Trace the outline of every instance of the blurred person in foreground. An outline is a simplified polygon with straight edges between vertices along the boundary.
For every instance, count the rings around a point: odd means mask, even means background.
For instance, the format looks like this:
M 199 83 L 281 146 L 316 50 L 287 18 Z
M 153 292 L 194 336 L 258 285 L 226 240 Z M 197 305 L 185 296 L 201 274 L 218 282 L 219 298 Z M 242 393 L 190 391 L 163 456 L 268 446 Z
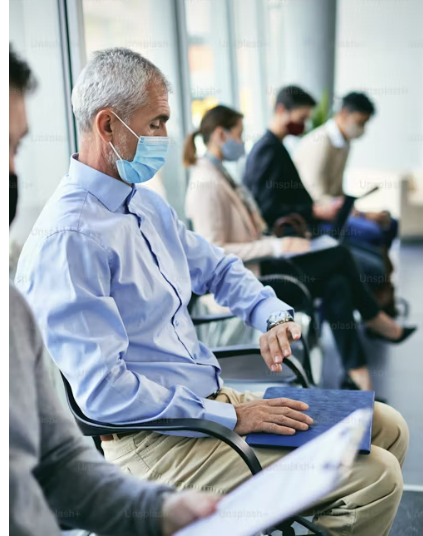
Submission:
M 213 496 L 195 492 L 175 493 L 174 488 L 147 482 L 124 474 L 116 467 L 106 462 L 102 456 L 84 440 L 74 421 L 62 409 L 53 391 L 48 373 L 43 361 L 43 346 L 41 336 L 27 304 L 18 291 L 10 284 L 9 289 L 9 342 L 10 346 L 9 365 L 9 528 L 11 536 L 53 536 L 62 534 L 59 525 L 63 521 L 68 528 L 77 528 L 115 536 L 168 536 L 199 518 L 209 515 L 215 510 L 217 499 Z M 20 142 L 28 131 L 25 103 L 25 96 L 35 85 L 29 66 L 10 49 L 9 61 L 9 226 L 15 217 L 18 197 L 18 181 L 15 169 L 15 158 Z
M 284 399 L 263 400 L 261 394 L 237 391 L 222 384 L 218 359 L 198 338 L 187 308 L 192 294 L 213 293 L 217 302 L 263 333 L 260 340 L 261 355 L 272 372 L 280 372 L 284 358 L 291 354 L 291 343 L 300 338 L 300 328 L 293 320 L 292 308 L 276 297 L 272 289 L 263 286 L 240 261 L 186 228 L 174 211 L 161 197 L 140 184 L 151 179 L 165 162 L 169 145 L 166 124 L 171 114 L 168 101 L 169 85 L 163 73 L 145 58 L 130 49 L 116 48 L 97 51 L 82 71 L 73 90 L 73 107 L 80 132 L 80 153 L 71 157 L 70 169 L 43 210 L 23 249 L 15 280 L 30 303 L 41 328 L 49 352 L 70 383 L 75 398 L 83 413 L 97 421 L 118 424 L 172 418 L 204 418 L 223 424 L 242 436 L 254 431 L 290 435 L 309 428 L 313 421 L 306 413 L 308 406 L 299 400 Z M 399 413 L 385 404 L 375 404 L 371 455 L 359 457 L 348 480 L 316 506 L 313 513 L 330 534 L 388 535 L 403 491 L 401 468 L 408 445 L 408 427 Z M 106 459 L 137 476 L 176 486 L 225 494 L 252 475 L 240 457 L 224 442 L 194 434 L 172 435 L 143 431 L 135 434 L 102 436 L 102 446 Z M 288 449 L 255 449 L 264 468 L 287 454 Z

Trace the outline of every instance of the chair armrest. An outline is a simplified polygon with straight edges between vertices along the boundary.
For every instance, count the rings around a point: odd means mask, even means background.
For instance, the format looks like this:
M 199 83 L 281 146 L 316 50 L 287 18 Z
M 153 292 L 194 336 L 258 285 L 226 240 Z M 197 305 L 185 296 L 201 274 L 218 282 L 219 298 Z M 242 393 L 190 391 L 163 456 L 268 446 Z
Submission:
M 90 437 L 120 433 L 136 433 L 142 430 L 149 430 L 158 432 L 181 431 L 188 431 L 202 433 L 220 440 L 224 442 L 239 454 L 250 470 L 253 475 L 262 470 L 261 465 L 253 450 L 237 433 L 218 423 L 204 419 L 165 419 L 157 421 L 124 425 L 116 425 L 98 422 L 85 416 L 80 409 L 75 400 L 69 383 L 62 373 L 62 379 L 64 384 L 66 397 L 69 408 L 83 434 Z
M 157 432 L 184 431 L 198 432 L 222 441 L 236 451 L 246 464 L 253 475 L 262 470 L 260 463 L 251 447 L 235 432 L 220 424 L 206 419 L 167 419 L 145 423 L 125 425 L 100 425 L 98 431 L 98 435 L 118 433 L 135 433 L 144 430 L 149 430 Z
M 211 349 L 217 359 L 228 358 L 253 354 L 258 356 L 262 359 L 260 348 L 256 347 L 239 345 L 235 346 L 231 346 L 222 348 Z M 283 363 L 285 365 L 295 374 L 300 384 L 304 388 L 310 388 L 310 382 L 306 373 L 302 365 L 295 356 L 291 355 L 292 356 L 284 358 Z

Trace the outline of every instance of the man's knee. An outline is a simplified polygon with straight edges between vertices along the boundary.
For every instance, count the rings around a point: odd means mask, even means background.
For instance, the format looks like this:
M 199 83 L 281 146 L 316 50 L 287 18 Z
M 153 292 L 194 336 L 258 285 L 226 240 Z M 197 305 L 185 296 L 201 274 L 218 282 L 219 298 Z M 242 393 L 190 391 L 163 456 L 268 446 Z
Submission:
M 403 488 L 403 478 L 401 468 L 398 459 L 390 452 L 382 448 L 376 446 L 372 446 L 372 452 L 370 462 L 371 466 L 369 469 L 370 480 L 367 484 L 367 488 L 365 494 L 365 502 L 368 504 L 380 500 L 386 500 L 390 505 L 390 507 L 397 507 L 401 499 Z
M 376 402 L 374 406 L 373 433 L 375 444 L 383 448 L 388 449 L 395 445 L 396 450 L 401 451 L 401 457 L 405 456 L 409 442 L 409 429 L 407 423 L 402 415 L 394 408 L 386 404 Z

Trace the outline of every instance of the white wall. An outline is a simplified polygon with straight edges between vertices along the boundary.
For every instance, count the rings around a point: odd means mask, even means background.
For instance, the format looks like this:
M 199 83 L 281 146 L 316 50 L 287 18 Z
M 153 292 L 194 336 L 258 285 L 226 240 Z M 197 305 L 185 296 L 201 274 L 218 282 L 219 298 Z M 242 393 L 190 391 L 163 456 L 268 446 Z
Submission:
M 352 90 L 362 90 L 367 92 L 377 105 L 377 115 L 369 126 L 366 137 L 354 144 L 349 164 L 349 168 L 374 168 L 398 171 L 423 168 L 423 0 L 338 0 L 337 23 L 337 42 L 335 94 L 339 97 Z
M 10 41 L 14 47 L 29 63 L 38 81 L 38 87 L 35 93 L 27 99 L 28 117 L 30 132 L 21 146 L 17 160 L 17 166 L 19 178 L 19 203 L 17 217 L 11 229 L 11 239 L 23 244 L 42 208 L 63 175 L 68 171 L 70 152 L 66 116 L 65 98 L 60 41 L 57 0 L 18 0 L 9 3 L 10 33 Z

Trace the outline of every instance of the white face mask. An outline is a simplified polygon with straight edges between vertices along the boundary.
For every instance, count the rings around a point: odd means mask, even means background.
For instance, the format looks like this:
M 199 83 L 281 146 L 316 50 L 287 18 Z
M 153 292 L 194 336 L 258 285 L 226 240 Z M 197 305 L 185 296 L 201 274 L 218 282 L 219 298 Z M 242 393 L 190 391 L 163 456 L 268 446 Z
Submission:
M 347 123 L 344 128 L 344 132 L 345 134 L 348 139 L 355 139 L 360 137 L 364 134 L 365 130 L 365 128 L 363 125 L 359 125 L 355 123 Z

